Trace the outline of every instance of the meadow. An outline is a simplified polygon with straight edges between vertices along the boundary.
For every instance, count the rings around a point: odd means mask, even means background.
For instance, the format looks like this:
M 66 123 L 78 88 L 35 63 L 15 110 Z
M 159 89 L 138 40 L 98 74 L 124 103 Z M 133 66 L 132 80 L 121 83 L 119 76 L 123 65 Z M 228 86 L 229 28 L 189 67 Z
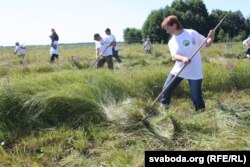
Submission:
M 152 106 L 151 104 L 161 91 L 164 82 L 173 65 L 167 46 L 159 44 L 155 44 L 151 55 L 144 53 L 143 44 L 135 44 L 131 45 L 121 44 L 119 46 L 123 62 L 120 64 L 114 61 L 114 70 L 108 70 L 106 65 L 101 70 L 91 66 L 95 61 L 95 54 L 94 45 L 60 45 L 60 64 L 50 64 L 49 59 L 49 46 L 30 46 L 26 49 L 27 54 L 25 62 L 21 57 L 13 54 L 13 47 L 0 48 L 0 77 L 1 81 L 0 94 L 0 166 L 23 167 L 41 167 L 45 166 L 68 167 L 80 167 L 84 166 L 91 167 L 101 166 L 108 167 L 144 167 L 144 150 L 249 150 L 250 146 L 250 60 L 245 58 L 245 49 L 242 43 L 233 43 L 231 48 L 224 43 L 216 43 L 210 48 L 202 50 L 204 69 L 203 92 L 206 105 L 206 112 L 195 111 L 191 100 L 187 81 L 183 81 L 174 94 L 170 108 L 166 111 L 162 110 L 159 102 Z M 76 61 L 72 61 L 72 57 L 78 57 Z

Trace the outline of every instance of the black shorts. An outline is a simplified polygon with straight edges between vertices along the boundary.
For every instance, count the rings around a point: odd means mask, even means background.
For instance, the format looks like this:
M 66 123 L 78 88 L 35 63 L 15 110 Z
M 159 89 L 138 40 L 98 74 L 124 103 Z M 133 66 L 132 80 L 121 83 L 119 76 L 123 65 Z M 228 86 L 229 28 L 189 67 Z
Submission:
M 51 57 L 50 61 L 53 62 L 54 62 L 55 58 L 58 59 L 59 55 L 55 54 L 52 54 Z

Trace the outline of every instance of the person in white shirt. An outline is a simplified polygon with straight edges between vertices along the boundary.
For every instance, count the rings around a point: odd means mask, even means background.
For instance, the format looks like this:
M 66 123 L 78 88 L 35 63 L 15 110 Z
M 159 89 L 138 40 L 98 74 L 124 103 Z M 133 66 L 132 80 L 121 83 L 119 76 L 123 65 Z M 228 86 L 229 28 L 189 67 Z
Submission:
M 175 62 L 175 64 L 167 78 L 164 84 L 163 88 L 165 88 L 168 84 L 177 74 L 184 65 L 186 66 L 177 77 L 176 79 L 169 87 L 164 93 L 161 99 L 162 105 L 166 108 L 168 108 L 170 103 L 172 93 L 183 79 L 188 79 L 192 98 L 192 100 L 196 110 L 205 111 L 205 105 L 202 94 L 202 80 L 203 76 L 202 67 L 202 63 L 200 51 L 198 51 L 191 61 L 190 58 L 192 55 L 206 39 L 203 35 L 200 34 L 196 31 L 192 29 L 184 29 L 178 19 L 175 15 L 173 15 L 166 17 L 163 21 L 161 25 L 163 29 L 172 36 L 168 43 L 169 48 L 172 58 Z M 213 42 L 215 34 L 214 30 L 210 30 L 209 34 L 204 46 L 209 47 Z
M 147 54 L 151 54 L 151 47 L 152 45 L 150 41 L 150 38 L 147 38 L 146 42 L 144 43 L 144 47 L 145 51 Z
M 16 44 L 14 52 L 15 55 L 18 51 L 18 53 L 19 55 L 24 58 L 26 54 L 26 47 L 24 45 L 20 45 L 19 42 L 16 42 L 15 46 Z
M 106 28 L 105 32 L 108 37 L 109 37 L 111 41 L 113 41 L 114 46 L 112 48 L 113 57 L 115 57 L 116 61 L 119 63 L 123 62 L 122 61 L 119 55 L 118 54 L 119 48 L 118 50 L 116 39 L 114 35 L 112 33 L 111 35 L 111 30 L 108 28 Z
M 102 68 L 106 61 L 109 69 L 113 69 L 113 63 L 112 54 L 113 56 L 112 48 L 114 45 L 114 41 L 111 41 L 110 38 L 102 38 L 99 33 L 95 33 L 97 34 L 94 34 L 94 38 L 96 47 L 96 52 L 97 68 Z
M 53 41 L 50 48 L 50 56 L 51 54 L 50 62 L 53 63 L 55 62 L 55 58 L 58 64 L 59 62 L 59 48 L 58 41 Z
M 246 55 L 246 57 L 250 59 L 250 35 L 248 38 L 243 41 L 243 46 L 244 44 L 247 48 Z

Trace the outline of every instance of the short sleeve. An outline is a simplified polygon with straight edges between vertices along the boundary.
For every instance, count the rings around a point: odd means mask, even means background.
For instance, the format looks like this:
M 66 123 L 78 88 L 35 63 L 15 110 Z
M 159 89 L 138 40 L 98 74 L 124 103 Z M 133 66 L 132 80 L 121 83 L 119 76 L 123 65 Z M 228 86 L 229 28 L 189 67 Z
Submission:
M 114 35 L 112 33 L 111 36 L 112 41 L 116 41 L 116 39 Z
M 169 50 L 172 58 L 174 60 L 175 59 L 174 56 L 175 55 L 177 54 L 177 48 L 178 50 L 176 43 L 175 45 L 171 39 L 168 43 Z
M 202 35 L 196 31 L 194 30 L 192 34 L 193 34 L 194 38 L 197 40 L 198 44 L 199 45 L 200 45 L 204 42 L 206 38 Z

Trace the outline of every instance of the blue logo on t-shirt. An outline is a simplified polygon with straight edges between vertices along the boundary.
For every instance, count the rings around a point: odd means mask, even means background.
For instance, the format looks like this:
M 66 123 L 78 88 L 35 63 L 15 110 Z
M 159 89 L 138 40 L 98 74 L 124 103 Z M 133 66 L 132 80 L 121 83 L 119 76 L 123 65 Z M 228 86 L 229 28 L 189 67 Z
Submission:
M 185 47 L 189 46 L 190 42 L 189 40 L 185 40 L 184 39 L 183 44 Z

